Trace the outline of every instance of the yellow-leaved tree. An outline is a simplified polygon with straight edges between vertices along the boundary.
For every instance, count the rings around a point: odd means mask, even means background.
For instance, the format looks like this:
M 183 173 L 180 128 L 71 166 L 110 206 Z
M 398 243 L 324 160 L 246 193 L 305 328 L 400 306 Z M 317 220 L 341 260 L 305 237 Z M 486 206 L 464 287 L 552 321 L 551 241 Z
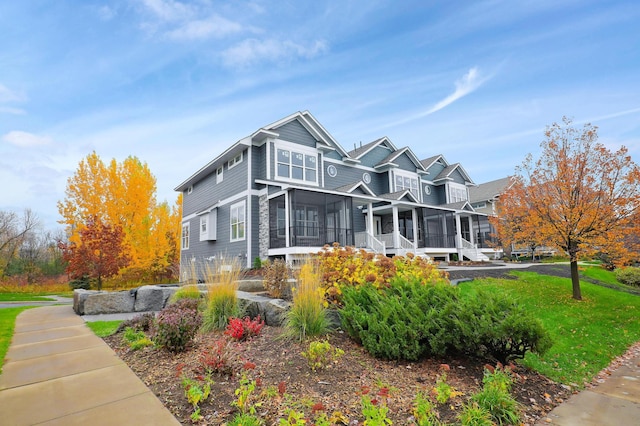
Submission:
M 146 163 L 142 163 L 138 158 L 130 156 L 120 163 L 113 159 L 106 165 L 94 151 L 80 162 L 74 175 L 68 179 L 64 200 L 58 203 L 58 209 L 63 219 L 59 222 L 66 225 L 69 242 L 81 245 L 81 232 L 91 218 L 97 218 L 108 225 L 121 227 L 124 233 L 122 246 L 129 261 L 126 267 L 121 269 L 119 275 L 126 281 L 140 282 L 147 281 L 155 282 L 177 278 L 177 266 L 179 262 L 179 239 L 181 215 L 181 201 L 180 196 L 173 207 L 166 202 L 158 203 L 156 199 L 156 180 Z
M 581 129 L 572 126 L 571 120 L 565 117 L 562 124 L 555 123 L 546 129 L 545 140 L 541 143 L 542 153 L 536 161 L 530 154 L 516 171 L 515 182 L 500 198 L 496 217 L 491 219 L 502 241 L 537 245 L 553 245 L 569 255 L 572 281 L 573 299 L 582 299 L 578 270 L 579 257 L 597 252 L 610 255 L 619 264 L 626 262 L 636 249 L 637 238 L 628 238 L 639 235 L 640 225 L 637 220 L 640 210 L 640 168 L 632 160 L 624 146 L 614 153 L 598 142 L 597 127 L 587 124 Z

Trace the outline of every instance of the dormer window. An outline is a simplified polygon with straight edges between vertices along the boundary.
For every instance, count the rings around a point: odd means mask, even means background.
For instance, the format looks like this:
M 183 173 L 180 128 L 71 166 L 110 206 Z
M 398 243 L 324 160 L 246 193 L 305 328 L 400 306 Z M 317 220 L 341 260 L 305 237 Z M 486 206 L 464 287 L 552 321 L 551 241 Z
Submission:
M 420 200 L 420 194 L 417 175 L 409 172 L 402 172 L 396 170 L 394 173 L 395 193 L 396 192 L 404 190 L 409 190 L 416 198 L 416 199 Z
M 283 180 L 293 180 L 313 184 L 317 184 L 317 152 L 313 149 L 308 148 L 293 144 L 283 143 L 278 143 L 276 146 L 276 177 Z
M 465 185 L 454 183 L 448 183 L 448 203 L 454 203 L 468 200 L 468 195 L 467 188 Z

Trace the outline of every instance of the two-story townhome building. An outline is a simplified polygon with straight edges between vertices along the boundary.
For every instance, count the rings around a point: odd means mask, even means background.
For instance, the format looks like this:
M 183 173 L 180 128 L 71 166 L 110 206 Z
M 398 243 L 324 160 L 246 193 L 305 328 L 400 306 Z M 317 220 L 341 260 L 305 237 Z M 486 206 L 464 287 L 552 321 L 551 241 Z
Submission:
M 182 248 L 182 267 L 188 262 L 213 260 L 216 256 L 237 257 L 249 268 L 257 256 L 262 259 L 280 257 L 290 260 L 318 251 L 326 244 L 338 243 L 343 246 L 355 246 L 387 255 L 413 253 L 441 260 L 460 259 L 487 260 L 477 243 L 479 229 L 487 222 L 486 214 L 476 213 L 469 203 L 468 187 L 475 185 L 461 164 L 450 164 L 441 154 L 420 161 L 409 147 L 397 148 L 386 136 L 347 152 L 308 111 L 298 112 L 259 129 L 231 146 L 175 188 L 183 193 Z

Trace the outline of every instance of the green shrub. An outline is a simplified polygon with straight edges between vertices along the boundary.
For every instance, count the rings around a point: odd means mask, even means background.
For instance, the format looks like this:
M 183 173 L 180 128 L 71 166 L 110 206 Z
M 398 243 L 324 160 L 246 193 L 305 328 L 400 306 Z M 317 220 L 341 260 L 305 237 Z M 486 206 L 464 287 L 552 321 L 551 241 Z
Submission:
M 505 364 L 512 360 L 523 358 L 528 350 L 541 354 L 551 347 L 551 340 L 540 320 L 528 312 L 511 298 L 504 295 L 498 295 L 479 289 L 474 295 L 464 300 L 458 308 L 458 326 L 461 330 L 462 340 L 456 342 L 458 350 L 472 355 L 497 361 Z
M 174 304 L 167 306 L 158 314 L 157 321 L 157 329 L 154 338 L 154 340 L 157 345 L 175 353 L 184 351 L 193 339 L 199 328 L 202 322 L 202 317 L 198 310 L 198 301 L 191 299 L 182 299 Z
M 624 284 L 629 285 L 636 286 L 640 286 L 640 268 L 634 267 L 626 267 L 624 268 L 620 268 L 615 270 L 615 275 L 617 280 Z
M 523 357 L 527 350 L 543 353 L 550 345 L 549 337 L 539 321 L 510 299 L 484 292 L 475 293 L 461 299 L 459 289 L 445 284 L 425 285 L 416 280 L 408 281 L 395 278 L 387 288 L 377 289 L 372 283 L 356 287 L 344 287 L 342 297 L 344 306 L 340 311 L 342 326 L 349 335 L 362 345 L 374 356 L 387 359 L 417 360 L 424 356 L 442 356 L 448 353 L 461 352 L 505 363 L 510 360 Z
M 452 345 L 452 339 L 455 335 L 453 316 L 458 302 L 458 291 L 453 287 L 441 284 L 425 286 L 415 280 L 410 282 L 397 279 L 392 281 L 391 286 L 385 289 L 379 290 L 370 283 L 359 287 L 344 287 L 343 292 L 343 308 L 339 311 L 343 327 L 351 337 L 360 343 L 373 355 L 380 358 L 416 360 L 425 355 L 444 355 Z
M 267 262 L 265 268 L 264 272 L 263 285 L 270 296 L 275 298 L 290 297 L 289 278 L 291 274 L 291 270 L 285 261 L 281 259 L 276 259 L 272 262 Z

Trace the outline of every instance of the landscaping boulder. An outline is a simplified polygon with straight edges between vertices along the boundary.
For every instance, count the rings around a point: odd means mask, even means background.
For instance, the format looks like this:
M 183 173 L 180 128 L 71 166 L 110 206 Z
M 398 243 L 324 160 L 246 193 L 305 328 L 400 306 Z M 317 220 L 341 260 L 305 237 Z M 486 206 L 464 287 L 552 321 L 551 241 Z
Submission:
M 166 305 L 168 300 L 178 288 L 177 286 L 167 286 L 150 285 L 139 287 L 135 293 L 134 312 L 158 311 L 162 310 Z
M 240 291 L 237 292 L 237 293 L 240 304 L 245 307 L 245 312 L 249 317 L 254 318 L 258 316 L 265 321 L 265 324 L 271 326 L 280 326 L 283 324 L 286 317 L 286 313 L 290 308 L 290 303 L 281 299 L 272 299 L 272 298 Z
M 133 312 L 134 304 L 134 295 L 129 291 L 108 292 L 96 291 L 87 291 L 88 293 L 84 301 L 83 314 L 86 315 L 109 314 L 114 313 Z M 85 291 L 87 290 L 74 290 L 74 301 L 75 299 L 75 292 Z

